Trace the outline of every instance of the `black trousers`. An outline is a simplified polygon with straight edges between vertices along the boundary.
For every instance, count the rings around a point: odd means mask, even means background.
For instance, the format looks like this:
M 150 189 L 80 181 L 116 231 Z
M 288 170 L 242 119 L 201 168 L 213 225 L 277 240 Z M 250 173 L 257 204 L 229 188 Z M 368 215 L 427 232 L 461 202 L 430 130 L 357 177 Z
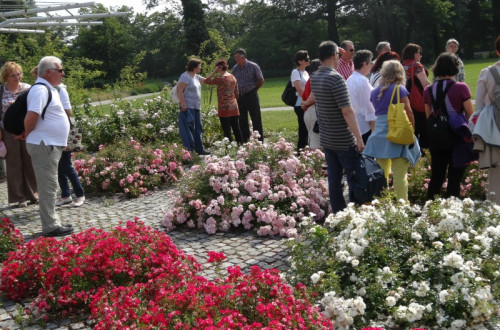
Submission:
M 429 148 L 429 143 L 427 135 L 426 118 L 425 112 L 420 112 L 413 110 L 414 117 L 415 123 L 415 135 L 417 138 L 421 149 L 422 148 Z
M 256 90 L 253 90 L 245 94 L 239 96 L 238 101 L 238 105 L 240 113 L 239 122 L 240 129 L 243 141 L 244 142 L 248 141 L 251 133 L 249 128 L 248 113 L 252 121 L 253 131 L 257 131 L 260 135 L 260 141 L 263 141 L 264 136 L 263 131 L 261 115 L 259 98 Z
M 242 143 L 242 138 L 240 129 L 239 124 L 239 116 L 232 116 L 230 117 L 219 117 L 222 128 L 224 133 L 224 137 L 228 138 L 231 142 L 233 141 L 232 134 L 233 132 L 235 137 L 236 142 L 241 143 Z
M 306 146 L 308 142 L 308 131 L 304 121 L 304 113 L 303 109 L 299 106 L 294 106 L 294 110 L 297 116 L 298 122 L 298 136 L 297 151 L 298 151 Z
M 431 178 L 428 189 L 428 199 L 433 199 L 435 195 L 440 195 L 442 186 L 445 180 L 446 172 L 448 172 L 447 176 L 448 180 L 445 197 L 453 196 L 458 197 L 460 196 L 460 184 L 465 171 L 465 167 L 454 167 L 452 161 L 453 149 L 449 149 L 451 150 L 435 152 L 431 151 Z

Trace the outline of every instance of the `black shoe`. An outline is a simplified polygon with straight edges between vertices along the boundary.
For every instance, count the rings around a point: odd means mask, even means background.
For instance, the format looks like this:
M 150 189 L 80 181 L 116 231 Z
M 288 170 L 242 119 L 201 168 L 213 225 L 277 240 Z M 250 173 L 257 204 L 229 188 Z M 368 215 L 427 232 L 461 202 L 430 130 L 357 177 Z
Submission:
M 63 224 L 60 226 L 68 228 L 73 228 L 73 225 L 71 224 Z
M 62 226 L 57 229 L 48 233 L 42 235 L 42 236 L 47 237 L 51 237 L 64 236 L 69 235 L 73 233 L 74 229 L 69 227 Z
M 206 150 L 202 150 L 201 152 L 198 152 L 198 155 L 210 155 L 210 152 Z

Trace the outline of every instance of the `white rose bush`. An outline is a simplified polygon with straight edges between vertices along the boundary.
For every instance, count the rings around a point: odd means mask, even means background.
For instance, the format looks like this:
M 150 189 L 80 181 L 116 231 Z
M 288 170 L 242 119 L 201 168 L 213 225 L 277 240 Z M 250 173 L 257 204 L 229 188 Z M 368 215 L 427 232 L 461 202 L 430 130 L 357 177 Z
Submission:
M 402 201 L 395 202 L 385 198 L 359 208 L 351 204 L 343 211 L 327 217 L 324 226 L 319 226 L 311 219 L 302 220 L 298 237 L 290 239 L 290 258 L 291 268 L 286 276 L 291 284 L 302 283 L 318 294 L 325 316 L 333 320 L 336 329 L 360 328 L 364 327 L 457 329 L 484 328 L 491 319 L 500 316 L 500 206 L 491 203 L 452 198 L 429 201 L 423 207 L 410 205 Z
M 314 213 L 316 220 L 324 219 L 328 211 L 329 204 L 327 180 L 323 169 L 324 155 L 320 150 L 306 149 L 296 156 L 294 145 L 282 139 L 264 144 L 254 135 L 249 142 L 239 147 L 234 142 L 230 143 L 227 139 L 216 143 L 215 151 L 211 155 L 206 157 L 204 163 L 193 166 L 179 182 L 179 189 L 171 192 L 176 204 L 164 213 L 163 226 L 170 230 L 180 225 L 184 224 L 191 228 L 202 228 L 211 234 L 221 231 L 228 231 L 232 226 L 256 231 L 260 236 L 271 236 L 278 235 L 286 237 L 293 237 L 297 235 L 297 223 L 309 213 Z

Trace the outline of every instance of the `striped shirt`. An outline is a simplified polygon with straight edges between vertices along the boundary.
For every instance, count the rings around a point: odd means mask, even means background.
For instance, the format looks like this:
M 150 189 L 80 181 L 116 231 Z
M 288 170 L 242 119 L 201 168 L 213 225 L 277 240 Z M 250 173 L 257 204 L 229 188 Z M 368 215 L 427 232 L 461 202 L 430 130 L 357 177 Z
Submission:
M 337 70 L 344 78 L 346 80 L 351 76 L 354 71 L 354 65 L 352 61 L 348 62 L 342 58 L 340 58 L 339 63 L 338 69 Z
M 259 66 L 255 63 L 251 61 L 247 60 L 246 61 L 242 68 L 237 63 L 232 70 L 232 74 L 236 77 L 239 89 L 240 96 L 241 95 L 245 94 L 255 89 L 258 81 L 263 78 L 262 72 Z
M 340 74 L 332 68 L 325 66 L 321 66 L 312 78 L 310 78 L 312 91 L 315 97 L 316 103 L 316 109 L 320 132 L 320 143 L 322 147 L 334 150 L 346 150 L 355 145 L 355 138 L 348 126 L 343 116 L 341 108 L 350 106 L 349 96 L 346 83 Z

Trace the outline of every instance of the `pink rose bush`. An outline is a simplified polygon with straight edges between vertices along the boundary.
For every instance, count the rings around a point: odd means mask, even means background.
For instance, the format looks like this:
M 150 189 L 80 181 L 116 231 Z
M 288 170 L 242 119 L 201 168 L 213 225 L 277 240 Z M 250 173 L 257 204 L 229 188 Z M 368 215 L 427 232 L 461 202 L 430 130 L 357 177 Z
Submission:
M 239 267 L 229 267 L 227 277 L 210 281 L 197 274 L 203 268 L 194 258 L 179 251 L 168 236 L 151 228 L 136 220 L 129 222 L 123 227 L 116 227 L 110 232 L 92 229 L 58 240 L 51 238 L 41 238 L 28 242 L 9 254 L 1 272 L 0 290 L 9 299 L 17 301 L 27 299 L 32 301 L 27 311 L 33 318 L 46 321 L 62 317 L 78 317 L 89 312 L 96 323 L 95 329 L 151 328 L 247 329 L 280 328 L 323 329 L 332 327 L 332 323 L 323 316 L 311 301 L 316 296 L 307 294 L 306 288 L 299 284 L 294 288 L 284 283 L 277 270 L 262 270 L 255 265 L 249 274 L 242 273 Z M 225 258 L 224 254 L 210 251 L 208 255 L 211 263 L 220 264 Z
M 3 218 L 0 222 L 0 262 L 6 259 L 8 253 L 15 250 L 24 243 L 24 238 L 20 231 L 14 227 L 9 218 Z
M 323 219 L 328 212 L 329 203 L 326 177 L 322 167 L 325 155 L 319 150 L 306 149 L 296 156 L 293 145 L 282 139 L 275 143 L 262 144 L 254 136 L 251 141 L 239 148 L 226 140 L 219 143 L 213 155 L 206 157 L 204 164 L 194 166 L 179 183 L 180 187 L 179 192 L 171 192 L 176 204 L 164 213 L 163 225 L 170 231 L 178 225 L 184 224 L 192 228 L 203 228 L 210 234 L 220 231 L 226 231 L 233 227 L 242 227 L 248 230 L 255 230 L 260 236 L 275 235 L 293 237 L 297 235 L 296 225 L 305 215 L 314 214 L 315 219 Z
M 182 165 L 191 161 L 192 157 L 190 153 L 174 144 L 169 147 L 163 145 L 156 147 L 145 147 L 135 140 L 102 147 L 96 155 L 84 155 L 78 154 L 79 158 L 74 160 L 75 168 L 79 175 L 82 185 L 87 192 L 96 193 L 124 193 L 130 197 L 135 197 L 166 184 L 175 183 L 184 173 Z

